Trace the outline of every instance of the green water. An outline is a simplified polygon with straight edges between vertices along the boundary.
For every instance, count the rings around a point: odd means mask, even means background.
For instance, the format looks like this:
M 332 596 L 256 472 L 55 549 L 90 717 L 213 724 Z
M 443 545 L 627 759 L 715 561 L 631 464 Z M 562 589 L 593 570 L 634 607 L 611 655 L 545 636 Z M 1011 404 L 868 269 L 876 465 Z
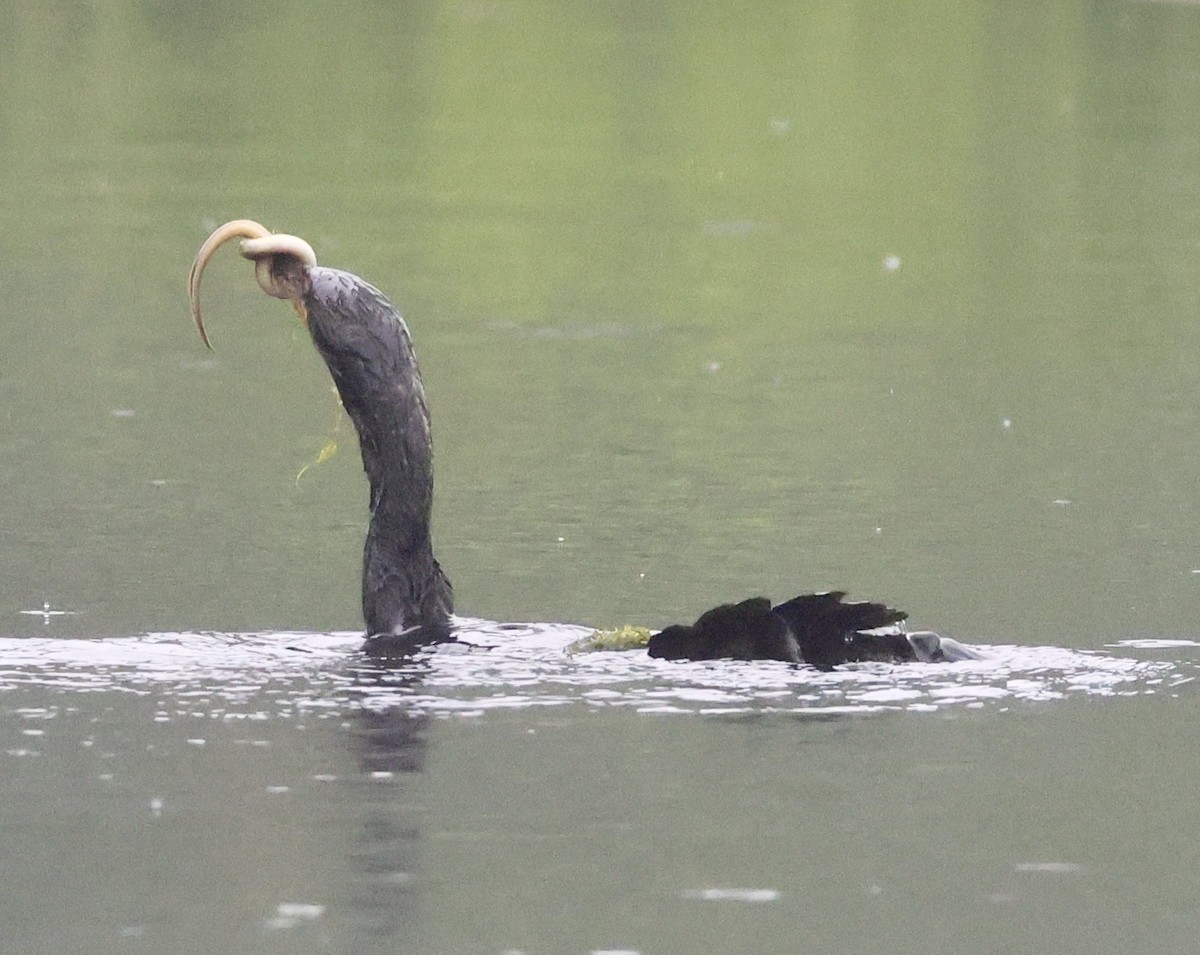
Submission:
M 205 353 L 188 319 L 183 285 L 193 252 L 216 223 L 245 216 L 309 239 L 323 264 L 351 269 L 389 293 L 410 320 L 433 411 L 437 455 L 436 546 L 463 613 L 491 619 L 664 626 L 726 599 L 836 587 L 908 608 L 916 623 L 976 643 L 1099 649 L 1133 637 L 1197 639 L 1200 607 L 1200 394 L 1200 8 L 1184 3 L 713 5 L 466 0 L 442 4 L 0 3 L 0 635 L 116 638 L 154 631 L 348 630 L 359 626 L 357 579 L 367 492 L 351 434 L 331 462 L 309 470 L 336 417 L 327 375 L 290 310 L 258 292 L 246 263 L 227 252 L 205 276 L 205 309 L 216 355 Z M 0 700 L 17 751 L 25 708 L 63 713 L 66 737 L 37 757 L 7 757 L 5 882 L 24 887 L 0 907 L 0 948 L 16 951 L 365 951 L 471 952 L 926 951 L 1191 951 L 1200 919 L 1194 831 L 1196 696 L 1185 685 L 1177 694 L 810 723 L 514 711 L 425 727 L 428 754 L 405 797 L 322 792 L 289 814 L 256 790 L 246 835 L 235 778 L 256 738 L 264 777 L 309 779 L 348 744 L 335 729 L 301 747 L 288 724 L 158 748 L 153 712 L 113 693 L 23 690 Z M 341 877 L 376 812 L 424 833 L 404 916 L 379 920 Z M 94 718 L 108 734 L 127 803 L 92 791 L 98 771 L 76 751 Z M 311 925 L 261 930 L 290 879 L 331 909 Z M 182 790 L 192 813 L 162 838 L 136 838 L 154 792 Z M 700 902 L 680 894 L 717 884 L 778 889 L 775 903 Z M 169 890 L 161 876 L 195 865 L 200 887 Z M 29 616 L 46 601 L 69 616 Z

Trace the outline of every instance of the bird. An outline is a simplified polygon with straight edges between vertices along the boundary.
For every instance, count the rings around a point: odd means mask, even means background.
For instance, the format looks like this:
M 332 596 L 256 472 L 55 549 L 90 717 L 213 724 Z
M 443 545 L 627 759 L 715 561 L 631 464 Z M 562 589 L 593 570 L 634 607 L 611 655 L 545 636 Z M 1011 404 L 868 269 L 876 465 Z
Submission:
M 191 317 L 205 346 L 212 347 L 201 313 L 200 290 L 204 269 L 220 247 L 236 239 L 242 256 L 254 263 L 255 279 L 266 294 L 290 302 L 329 370 L 342 403 L 356 429 L 369 489 L 369 518 L 362 563 L 362 609 L 367 649 L 376 653 L 398 652 L 453 639 L 453 585 L 434 556 L 431 532 L 433 493 L 433 452 L 429 407 L 409 328 L 397 308 L 381 291 L 353 273 L 318 265 L 312 245 L 297 236 L 273 232 L 253 219 L 236 219 L 215 228 L 196 253 L 187 281 Z M 646 649 L 650 657 L 668 660 L 777 660 L 827 669 L 853 662 L 934 662 L 975 658 L 974 649 L 929 632 L 905 632 L 906 613 L 876 602 L 847 602 L 843 591 L 801 595 L 773 607 L 765 596 L 711 608 L 690 625 L 671 625 L 650 636 Z

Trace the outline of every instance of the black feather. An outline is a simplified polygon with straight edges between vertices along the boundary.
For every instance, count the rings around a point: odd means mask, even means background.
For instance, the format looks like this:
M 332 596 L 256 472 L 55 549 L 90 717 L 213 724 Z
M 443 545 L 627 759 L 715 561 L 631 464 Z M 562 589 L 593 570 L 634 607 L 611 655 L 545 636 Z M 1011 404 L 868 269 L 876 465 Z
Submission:
M 917 660 L 917 654 L 901 629 L 890 633 L 863 633 L 897 624 L 908 615 L 879 603 L 861 602 L 844 603 L 842 592 L 801 595 L 773 608 L 765 597 L 752 598 L 741 603 L 721 605 L 705 613 L 692 626 L 672 625 L 652 637 L 647 648 L 650 656 L 668 659 L 707 660 L 724 658 L 745 660 L 766 659 L 808 663 L 825 669 L 848 662 L 877 661 L 896 662 Z

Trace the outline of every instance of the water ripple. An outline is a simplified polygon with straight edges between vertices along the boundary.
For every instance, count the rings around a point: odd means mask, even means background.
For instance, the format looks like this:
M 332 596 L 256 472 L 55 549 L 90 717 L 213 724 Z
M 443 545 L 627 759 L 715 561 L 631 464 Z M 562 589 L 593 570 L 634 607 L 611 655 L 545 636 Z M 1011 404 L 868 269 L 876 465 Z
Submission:
M 828 672 L 776 662 L 669 662 L 650 659 L 641 651 L 569 654 L 565 648 L 588 631 L 567 625 L 515 625 L 460 619 L 460 642 L 425 650 L 404 661 L 378 661 L 361 653 L 358 633 L 160 633 L 109 639 L 0 638 L 0 692 L 35 686 L 71 694 L 114 691 L 159 696 L 179 713 L 201 711 L 231 719 L 339 715 L 355 709 L 387 709 L 397 706 L 441 716 L 477 716 L 492 710 L 549 707 L 623 707 L 650 714 L 751 714 L 785 712 L 814 718 L 885 711 L 931 712 L 953 707 L 1007 706 L 1018 701 L 1052 701 L 1074 696 L 1173 695 L 1196 678 L 1195 654 L 1173 661 L 1049 647 L 994 646 L 985 648 L 986 659 L 948 664 L 862 664 Z M 1184 654 L 1194 641 L 1124 641 L 1114 649 L 1126 654 L 1168 650 Z

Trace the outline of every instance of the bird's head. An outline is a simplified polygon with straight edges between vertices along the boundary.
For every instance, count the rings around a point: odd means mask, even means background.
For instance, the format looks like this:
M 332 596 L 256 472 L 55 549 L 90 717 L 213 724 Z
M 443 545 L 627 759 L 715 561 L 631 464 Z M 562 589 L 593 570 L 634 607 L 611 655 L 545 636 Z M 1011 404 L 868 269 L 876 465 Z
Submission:
M 432 484 L 429 416 L 426 399 L 408 329 L 396 308 L 379 290 L 352 273 L 317 265 L 313 247 L 297 236 L 273 233 L 257 222 L 242 218 L 219 226 L 198 250 L 187 282 L 193 320 L 206 346 L 209 342 L 201 314 L 199 293 L 202 271 L 218 249 L 230 240 L 240 239 L 240 254 L 254 262 L 257 282 L 267 295 L 291 301 L 331 374 L 343 405 L 355 425 L 374 496 L 388 478 L 402 473 L 416 482 L 406 492 L 407 497 L 422 503 L 429 498 Z
M 303 322 L 308 325 L 308 317 L 303 299 L 311 287 L 310 269 L 316 266 L 316 256 L 310 244 L 297 236 L 273 233 L 254 220 L 242 219 L 228 222 L 216 229 L 202 245 L 193 262 L 188 281 L 189 300 L 193 319 L 204 343 L 212 349 L 202 318 L 199 297 L 201 276 L 206 265 L 219 248 L 232 239 L 240 239 L 240 251 L 242 256 L 255 262 L 255 276 L 262 290 L 273 297 L 289 300 Z

